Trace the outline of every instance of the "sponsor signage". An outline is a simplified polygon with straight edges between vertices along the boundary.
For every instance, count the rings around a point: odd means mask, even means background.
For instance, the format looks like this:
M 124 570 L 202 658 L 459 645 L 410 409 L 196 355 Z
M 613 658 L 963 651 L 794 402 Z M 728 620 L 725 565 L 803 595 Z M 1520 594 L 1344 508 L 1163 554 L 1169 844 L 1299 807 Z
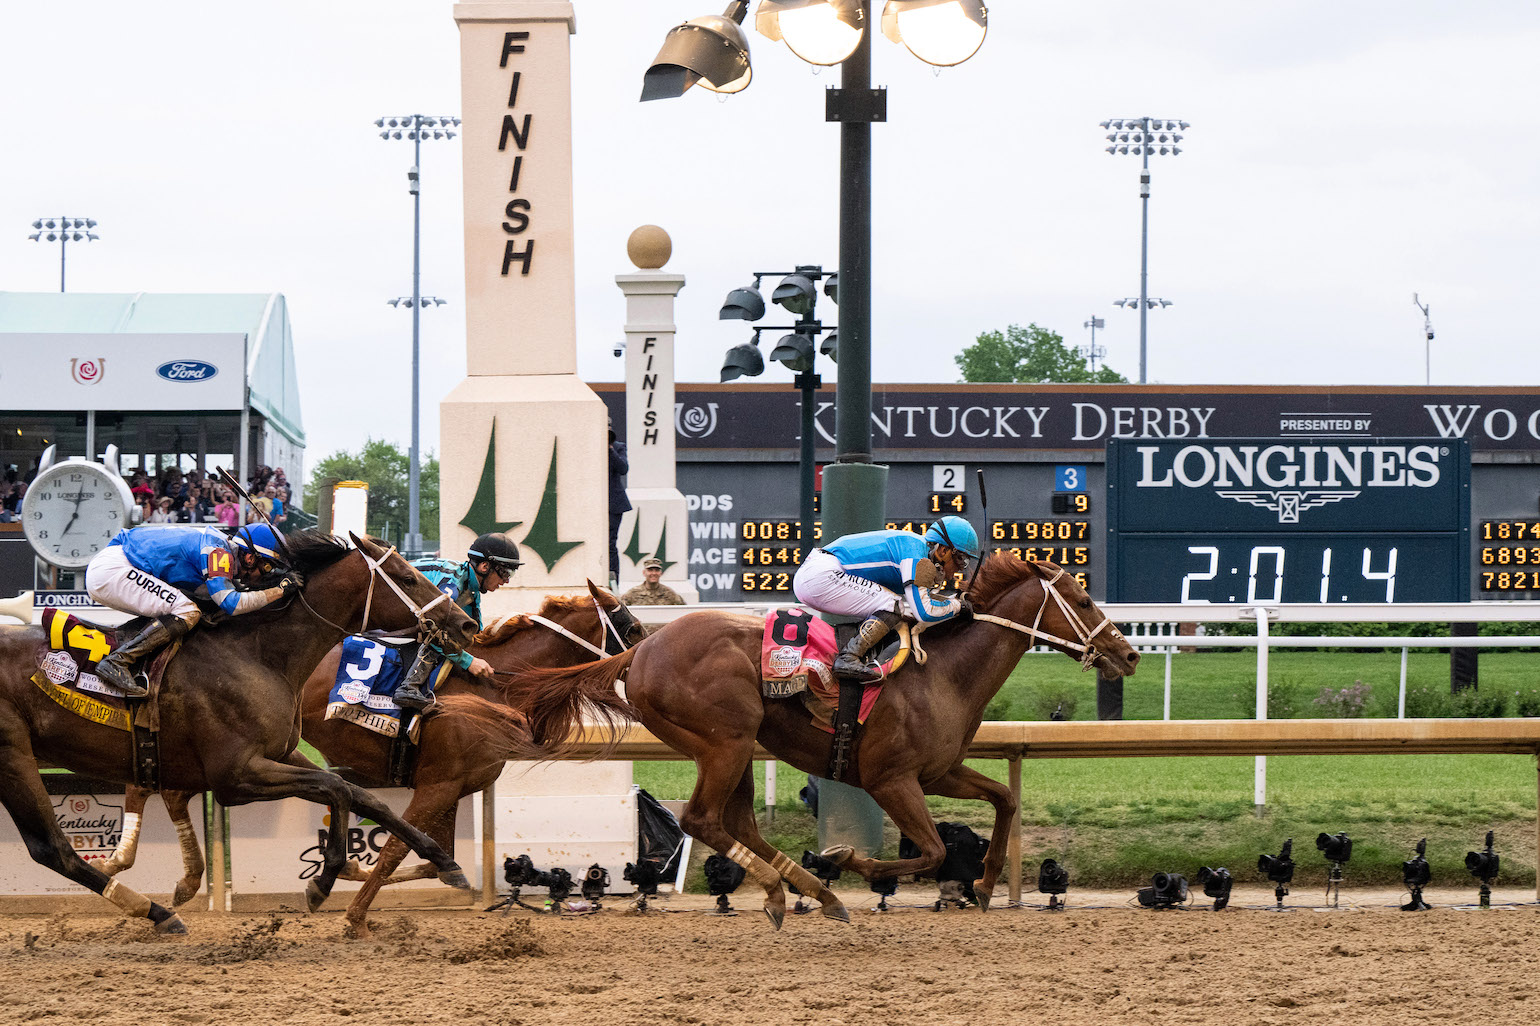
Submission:
M 0 333 L 0 348 L 7 356 L 0 370 L 0 390 L 9 397 L 8 407 L 18 410 L 240 410 L 244 400 L 246 336 L 240 333 L 59 333 Z
M 1102 450 L 1112 440 L 1197 440 L 1241 437 L 1366 439 L 1404 437 L 1469 440 L 1476 451 L 1540 449 L 1540 389 L 1453 388 L 1339 389 L 1295 387 L 1206 389 L 1175 386 L 961 385 L 875 385 L 873 392 L 873 445 L 879 450 Z M 797 391 L 780 385 L 677 385 L 673 420 L 679 449 L 794 449 L 799 445 L 800 399 Z M 835 407 L 832 389 L 825 389 L 817 401 L 815 420 L 819 446 L 835 445 Z M 596 385 L 595 389 L 611 408 L 617 428 L 624 423 L 624 393 L 621 385 Z

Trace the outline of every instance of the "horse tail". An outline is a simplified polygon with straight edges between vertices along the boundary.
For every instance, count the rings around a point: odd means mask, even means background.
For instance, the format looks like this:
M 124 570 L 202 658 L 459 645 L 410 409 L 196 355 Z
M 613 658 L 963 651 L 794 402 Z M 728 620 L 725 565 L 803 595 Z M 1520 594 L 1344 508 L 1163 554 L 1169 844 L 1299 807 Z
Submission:
M 444 695 L 436 698 L 439 715 L 452 716 L 468 723 L 480 737 L 481 746 L 490 758 L 503 762 L 512 760 L 541 761 L 549 759 L 550 753 L 534 741 L 529 724 L 524 715 L 512 708 L 471 695 Z
M 638 718 L 635 709 L 617 693 L 616 686 L 630 665 L 638 649 L 632 648 L 618 655 L 578 666 L 555 669 L 536 668 L 520 669 L 515 683 L 521 693 L 519 705 L 528 717 L 530 734 L 544 747 L 548 757 L 561 757 L 591 742 L 597 733 L 598 749 L 587 758 L 598 761 L 609 757 L 624 737 L 624 728 Z

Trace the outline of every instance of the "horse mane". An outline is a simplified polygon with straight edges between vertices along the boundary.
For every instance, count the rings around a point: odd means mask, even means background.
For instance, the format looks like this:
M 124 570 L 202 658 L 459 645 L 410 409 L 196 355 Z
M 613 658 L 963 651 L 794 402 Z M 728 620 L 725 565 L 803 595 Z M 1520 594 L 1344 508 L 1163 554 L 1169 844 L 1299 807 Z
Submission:
M 308 574 L 332 565 L 347 555 L 353 550 L 329 532 L 315 528 L 283 534 L 284 554 L 289 565 L 295 570 L 303 574 Z M 370 540 L 384 547 L 389 545 L 380 539 L 372 538 Z
M 475 644 L 491 647 L 505 644 L 520 632 L 539 625 L 528 614 L 518 614 L 498 621 L 477 634 L 473 640 Z M 591 599 L 585 596 L 546 596 L 537 614 L 549 618 L 555 614 L 588 608 L 591 604 Z
M 1032 564 L 1004 552 L 997 552 L 986 557 L 979 569 L 977 578 L 968 592 L 969 598 L 975 607 L 987 610 L 1007 592 L 1018 584 L 1037 575 Z

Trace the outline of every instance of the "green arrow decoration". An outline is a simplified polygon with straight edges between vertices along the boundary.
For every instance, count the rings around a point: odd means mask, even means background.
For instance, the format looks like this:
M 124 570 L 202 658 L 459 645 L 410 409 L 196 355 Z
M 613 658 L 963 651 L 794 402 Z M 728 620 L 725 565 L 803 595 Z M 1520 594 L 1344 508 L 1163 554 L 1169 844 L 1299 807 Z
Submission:
M 657 547 L 653 555 L 661 561 L 663 565 L 663 571 L 666 573 L 669 568 L 674 565 L 676 561 L 669 561 L 667 558 L 666 548 L 667 542 L 667 521 L 665 517 L 663 522 Z
M 521 525 L 522 521 L 504 522 L 497 520 L 495 437 L 496 426 L 494 417 L 486 455 L 477 491 L 467 512 L 459 523 L 477 535 L 488 533 L 501 533 Z
M 639 565 L 644 555 L 639 546 L 640 511 L 637 511 L 633 524 L 633 532 L 623 552 L 631 561 L 635 565 Z
M 553 451 L 543 494 L 535 520 L 521 544 L 539 554 L 549 573 L 557 562 L 570 550 L 585 543 L 581 541 L 559 541 L 557 482 L 557 444 L 553 439 Z

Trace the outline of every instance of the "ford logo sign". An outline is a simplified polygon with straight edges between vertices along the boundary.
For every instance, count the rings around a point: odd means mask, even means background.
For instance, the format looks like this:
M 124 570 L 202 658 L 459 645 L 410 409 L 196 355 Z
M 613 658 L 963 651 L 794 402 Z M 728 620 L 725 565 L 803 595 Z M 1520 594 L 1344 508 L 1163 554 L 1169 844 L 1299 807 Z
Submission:
M 194 382 L 205 381 L 217 375 L 219 369 L 210 363 L 194 360 L 178 360 L 165 363 L 156 368 L 156 374 L 169 381 L 184 382 Z

